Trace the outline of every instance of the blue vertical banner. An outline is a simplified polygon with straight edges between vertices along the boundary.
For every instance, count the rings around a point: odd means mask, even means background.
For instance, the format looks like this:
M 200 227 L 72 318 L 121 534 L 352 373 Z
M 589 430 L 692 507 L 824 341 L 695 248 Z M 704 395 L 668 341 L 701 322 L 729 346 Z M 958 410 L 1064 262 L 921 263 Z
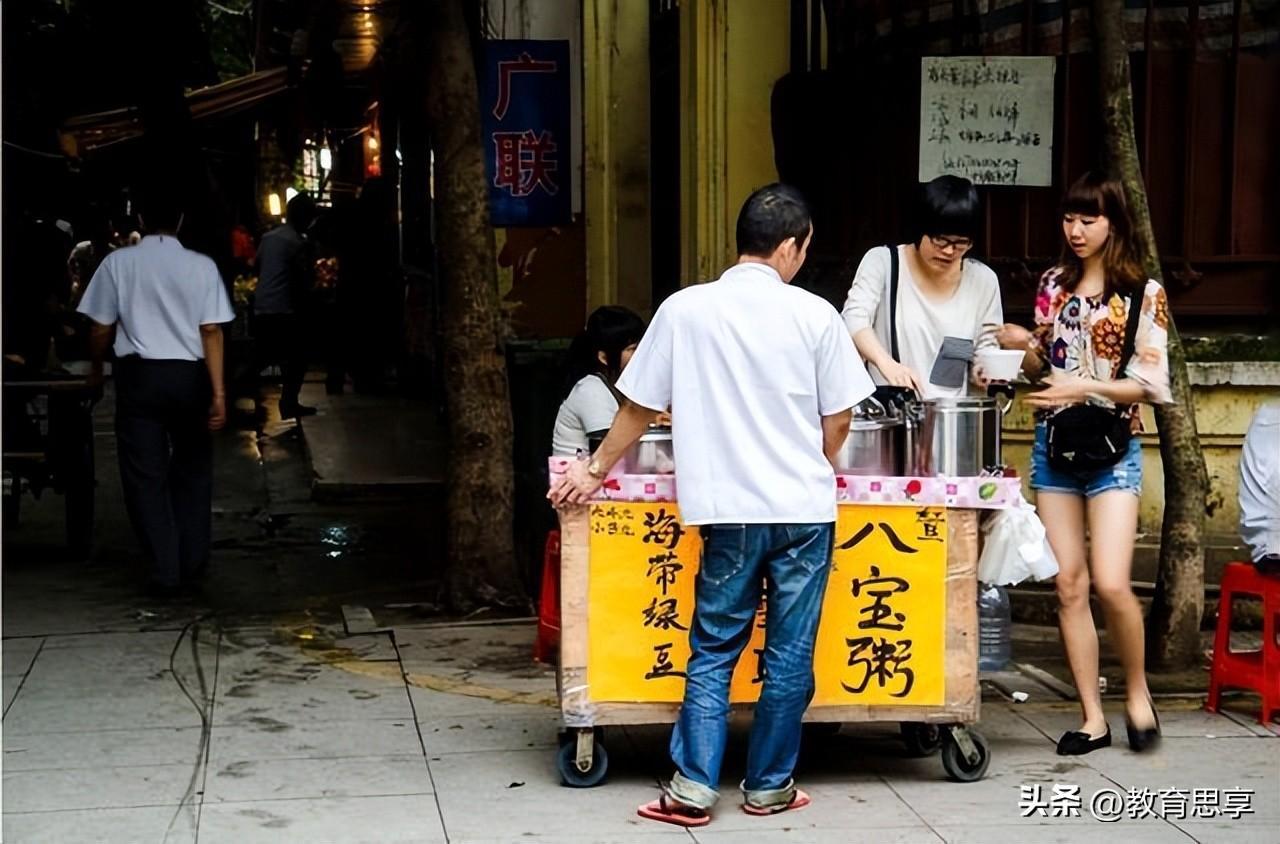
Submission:
M 553 226 L 572 222 L 569 40 L 486 40 L 481 95 L 482 126 L 489 186 L 491 223 L 496 226 Z

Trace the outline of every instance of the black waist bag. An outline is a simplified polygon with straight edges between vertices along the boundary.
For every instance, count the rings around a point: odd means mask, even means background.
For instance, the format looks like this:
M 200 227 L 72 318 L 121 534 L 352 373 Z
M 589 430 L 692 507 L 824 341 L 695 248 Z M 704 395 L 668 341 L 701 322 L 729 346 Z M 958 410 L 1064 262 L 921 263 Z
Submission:
M 1120 408 L 1113 409 L 1087 404 L 1081 404 L 1062 409 L 1047 421 L 1047 454 L 1049 465 L 1060 471 L 1080 473 L 1095 471 L 1116 465 L 1127 453 L 1132 435 L 1130 420 Z M 1136 333 L 1141 311 L 1141 300 L 1130 295 L 1128 302 L 1128 311 L 1124 343 L 1116 374 L 1122 378 L 1135 347 Z

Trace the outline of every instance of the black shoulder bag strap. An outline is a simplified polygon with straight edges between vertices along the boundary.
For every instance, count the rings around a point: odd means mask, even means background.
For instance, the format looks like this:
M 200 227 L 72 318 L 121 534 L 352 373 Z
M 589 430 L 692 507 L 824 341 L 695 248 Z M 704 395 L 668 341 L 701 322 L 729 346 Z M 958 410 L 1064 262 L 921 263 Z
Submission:
M 1120 358 L 1117 369 L 1113 376 L 1113 380 L 1123 380 L 1128 365 L 1135 351 L 1136 343 L 1136 336 L 1141 317 L 1141 313 L 1145 300 L 1145 289 L 1128 297 L 1128 309 L 1125 335 Z
M 890 285 L 890 299 L 889 306 L 891 355 L 895 361 L 900 362 L 899 348 L 897 328 L 897 315 L 899 276 L 899 257 L 897 247 L 888 243 L 885 247 L 889 250 L 891 262 Z

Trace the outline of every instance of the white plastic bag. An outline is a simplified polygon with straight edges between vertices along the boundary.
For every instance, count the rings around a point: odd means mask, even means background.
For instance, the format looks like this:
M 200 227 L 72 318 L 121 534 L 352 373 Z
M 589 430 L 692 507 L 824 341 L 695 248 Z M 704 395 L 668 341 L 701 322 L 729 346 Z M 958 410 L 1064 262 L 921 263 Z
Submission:
M 996 511 L 983 526 L 984 543 L 978 566 L 978 581 L 994 585 L 1012 585 L 1028 579 L 1043 580 L 1055 576 L 1060 568 L 1048 542 L 1045 529 L 1033 506 L 1020 495 L 1019 501 L 1012 507 Z

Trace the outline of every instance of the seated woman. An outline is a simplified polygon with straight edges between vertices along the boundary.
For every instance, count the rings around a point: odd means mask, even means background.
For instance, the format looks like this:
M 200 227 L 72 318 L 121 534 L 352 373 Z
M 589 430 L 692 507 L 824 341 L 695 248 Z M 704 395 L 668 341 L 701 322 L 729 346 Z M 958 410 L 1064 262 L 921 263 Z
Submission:
M 917 204 L 914 242 L 896 246 L 896 283 L 894 255 L 886 245 L 869 250 L 859 264 L 843 310 L 844 320 L 862 357 L 873 366 L 872 375 L 878 384 L 912 388 L 922 398 L 955 397 L 967 395 L 970 383 L 986 386 L 981 372 L 970 373 L 968 365 L 977 349 L 997 346 L 994 333 L 1004 323 L 997 275 L 983 263 L 965 256 L 972 249 L 979 224 L 979 202 L 976 189 L 967 179 L 943 175 L 922 186 Z
M 580 453 L 588 453 L 588 434 L 610 428 L 620 405 L 620 397 L 613 385 L 629 361 L 645 331 L 644 319 L 628 309 L 620 306 L 602 306 L 589 316 L 585 330 L 574 340 L 569 351 L 569 369 L 564 391 L 565 397 L 559 409 L 553 433 L 552 454 L 558 456 L 576 456 Z

